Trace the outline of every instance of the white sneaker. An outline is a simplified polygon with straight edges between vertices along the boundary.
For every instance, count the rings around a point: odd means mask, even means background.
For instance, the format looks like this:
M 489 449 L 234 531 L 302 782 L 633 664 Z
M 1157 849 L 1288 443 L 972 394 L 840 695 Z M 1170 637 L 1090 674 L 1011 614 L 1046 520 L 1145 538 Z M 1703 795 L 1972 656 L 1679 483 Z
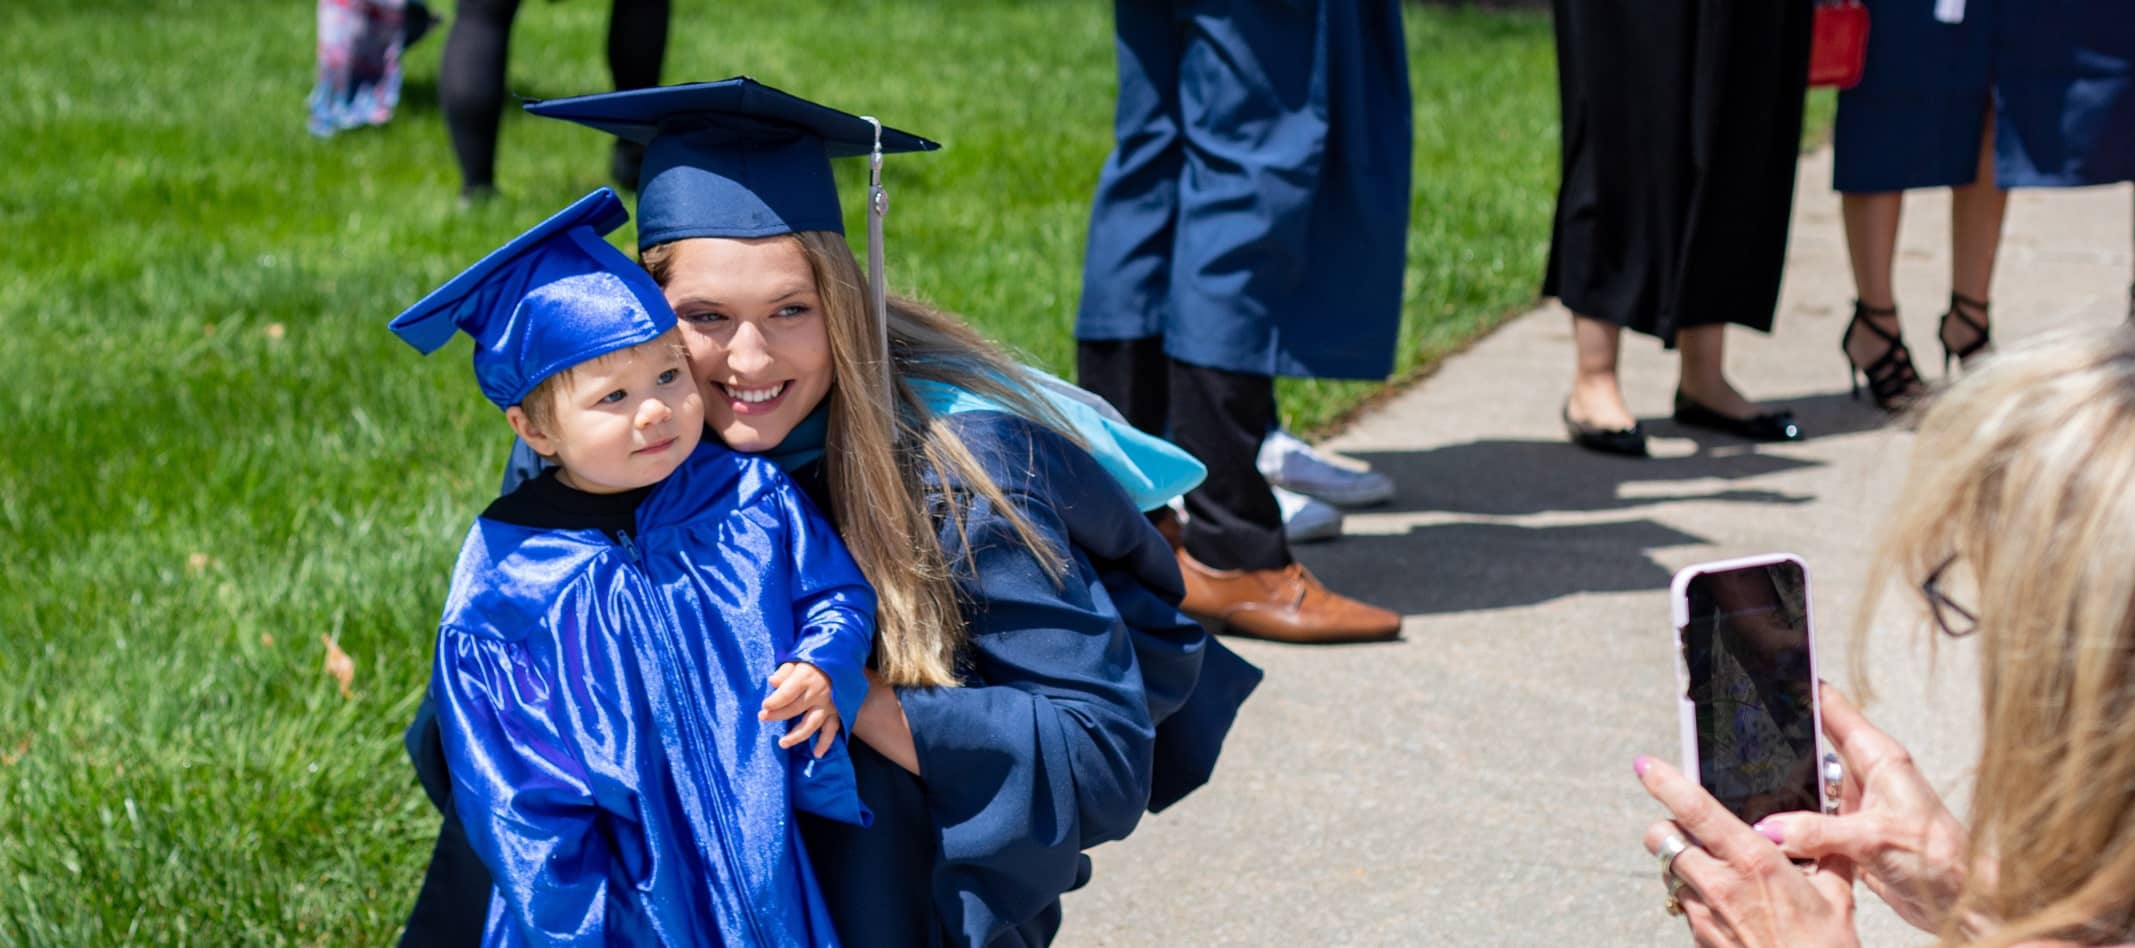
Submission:
M 1280 508 L 1284 524 L 1284 535 L 1289 543 L 1298 544 L 1337 539 L 1341 536 L 1344 516 L 1341 511 L 1332 505 L 1309 496 L 1270 485 Z
M 1372 470 L 1362 462 L 1330 452 L 1322 452 L 1278 427 L 1265 437 L 1257 455 L 1257 466 L 1271 485 L 1313 497 L 1341 507 L 1367 506 L 1386 502 L 1395 495 L 1394 483 L 1384 474 Z

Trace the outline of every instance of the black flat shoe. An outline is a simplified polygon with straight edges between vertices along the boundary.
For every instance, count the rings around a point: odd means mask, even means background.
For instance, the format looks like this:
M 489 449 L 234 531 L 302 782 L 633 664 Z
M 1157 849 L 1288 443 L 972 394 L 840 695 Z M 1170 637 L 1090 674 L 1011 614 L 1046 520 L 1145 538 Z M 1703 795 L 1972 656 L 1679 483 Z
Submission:
M 1784 410 L 1757 415 L 1749 418 L 1736 418 L 1722 414 L 1691 399 L 1679 390 L 1675 393 L 1673 418 L 1679 425 L 1716 431 L 1756 441 L 1767 442 L 1801 441 L 1802 436 L 1791 411 Z
M 1582 448 L 1600 453 L 1641 458 L 1649 456 L 1646 436 L 1641 425 L 1637 424 L 1625 429 L 1606 429 L 1579 422 L 1570 417 L 1568 400 L 1560 414 L 1572 443 Z

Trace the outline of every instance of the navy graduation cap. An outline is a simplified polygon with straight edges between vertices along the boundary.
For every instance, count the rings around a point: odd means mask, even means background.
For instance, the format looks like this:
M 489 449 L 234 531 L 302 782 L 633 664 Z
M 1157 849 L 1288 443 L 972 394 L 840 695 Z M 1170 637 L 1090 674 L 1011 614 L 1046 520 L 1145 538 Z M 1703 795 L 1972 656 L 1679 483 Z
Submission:
M 525 103 L 529 113 L 571 121 L 647 145 L 638 203 L 640 248 L 690 237 L 763 237 L 808 230 L 845 231 L 829 159 L 874 154 L 879 171 L 879 154 L 937 150 L 937 143 L 792 95 L 744 76 L 719 81 L 656 87 Z
M 473 367 L 483 394 L 501 409 L 517 404 L 543 379 L 573 365 L 652 340 L 675 326 L 677 320 L 656 282 L 630 258 L 602 238 L 629 219 L 617 194 L 604 186 L 492 252 L 395 318 L 389 328 L 425 355 L 439 349 L 459 330 L 474 338 Z

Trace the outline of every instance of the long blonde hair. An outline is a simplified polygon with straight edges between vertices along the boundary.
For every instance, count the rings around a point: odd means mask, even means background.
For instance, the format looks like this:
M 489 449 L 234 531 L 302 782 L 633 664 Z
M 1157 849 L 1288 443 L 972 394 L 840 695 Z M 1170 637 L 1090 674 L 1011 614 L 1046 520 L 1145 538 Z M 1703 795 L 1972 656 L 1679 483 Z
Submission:
M 1969 822 L 1973 872 L 1940 936 L 1946 945 L 1966 940 L 1958 925 L 1967 916 L 1999 920 L 1998 928 L 1980 943 L 2005 946 L 2046 937 L 2109 944 L 2135 937 L 2135 645 L 2135 331 L 2056 336 L 1993 357 L 1926 407 L 1910 470 L 1868 589 L 1910 589 L 1939 565 L 1951 560 L 1952 598 L 1976 614 L 1983 710 L 1983 745 Z M 1873 594 L 1860 611 L 1864 630 L 1877 612 Z
M 957 665 L 966 637 L 950 561 L 927 503 L 924 478 L 972 492 L 1001 514 L 1015 535 L 1056 583 L 1066 575 L 1066 552 L 1052 548 L 996 483 L 947 420 L 933 414 L 907 380 L 920 379 L 953 385 L 994 400 L 1018 414 L 1074 438 L 1055 411 L 1008 380 L 1016 377 L 1017 362 L 955 317 L 909 299 L 891 297 L 888 307 L 889 357 L 885 359 L 865 296 L 864 279 L 845 238 L 834 232 L 810 231 L 791 234 L 808 261 L 823 306 L 830 344 L 832 373 L 826 451 L 833 515 L 840 535 L 879 598 L 876 670 L 891 685 L 957 685 Z M 645 248 L 640 259 L 657 282 L 667 283 L 672 262 L 671 244 Z M 965 506 L 952 498 L 941 513 L 963 537 Z

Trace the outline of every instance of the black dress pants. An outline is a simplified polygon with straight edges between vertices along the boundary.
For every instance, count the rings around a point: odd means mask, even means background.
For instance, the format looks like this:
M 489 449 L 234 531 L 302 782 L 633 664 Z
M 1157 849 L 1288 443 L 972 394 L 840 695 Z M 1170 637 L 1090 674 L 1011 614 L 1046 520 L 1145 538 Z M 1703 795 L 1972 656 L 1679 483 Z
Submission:
M 439 98 L 463 181 L 463 192 L 492 188 L 500 119 L 505 102 L 506 71 L 510 34 L 521 0 L 458 0 L 448 32 L 439 75 Z M 649 87 L 659 83 L 669 27 L 671 0 L 613 0 L 606 48 L 611 76 L 617 90 Z M 642 155 L 642 146 L 626 142 L 618 143 L 618 171 L 625 162 L 624 152 Z
M 1109 400 L 1136 428 L 1171 440 L 1207 466 L 1208 478 L 1185 498 L 1188 517 L 1184 530 L 1184 545 L 1193 558 L 1212 568 L 1256 570 L 1281 568 L 1292 562 L 1275 496 L 1255 465 L 1260 443 L 1277 420 L 1273 377 L 1196 366 L 1174 360 L 1164 353 L 1162 336 L 1136 340 L 1078 341 L 1077 372 L 1079 385 Z

